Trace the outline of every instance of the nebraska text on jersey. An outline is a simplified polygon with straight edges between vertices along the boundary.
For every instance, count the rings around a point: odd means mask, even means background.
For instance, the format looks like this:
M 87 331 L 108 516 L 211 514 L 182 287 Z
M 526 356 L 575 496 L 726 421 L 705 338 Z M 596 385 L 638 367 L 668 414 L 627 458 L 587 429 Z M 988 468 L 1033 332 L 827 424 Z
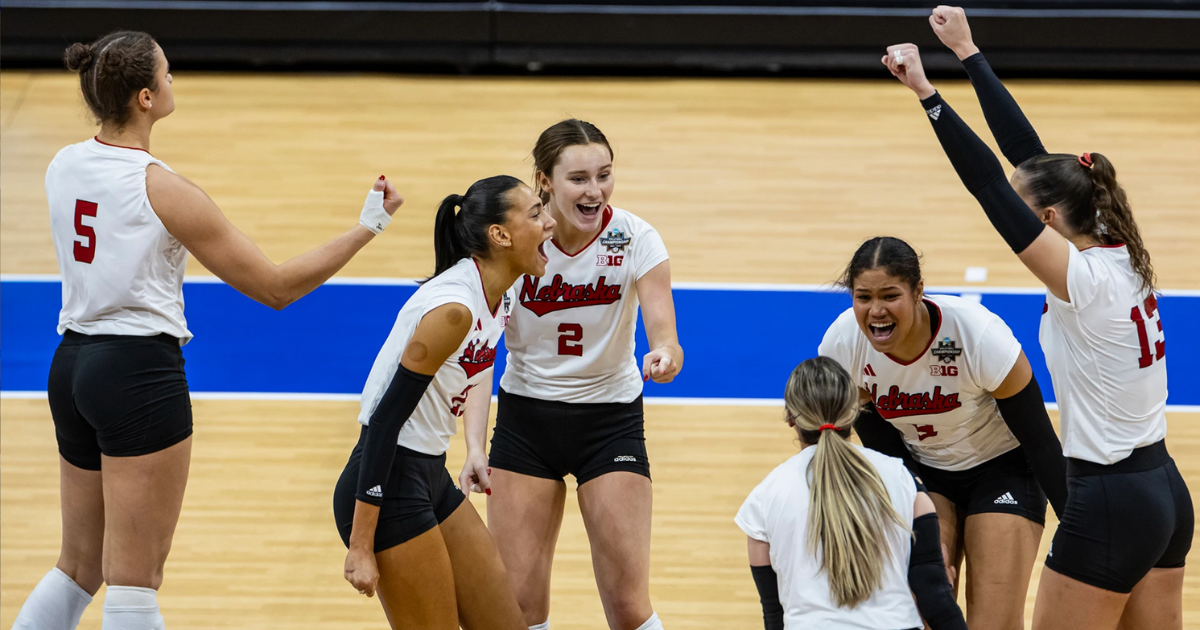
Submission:
M 607 276 L 602 276 L 594 282 L 584 285 L 574 285 L 564 282 L 562 274 L 556 274 L 550 284 L 539 287 L 541 278 L 525 275 L 519 298 L 520 303 L 539 317 L 553 311 L 587 306 L 612 304 L 620 300 L 622 295 L 620 285 L 606 285 Z
M 958 399 L 958 393 L 942 394 L 941 386 L 936 386 L 932 394 L 928 392 L 908 393 L 901 392 L 899 386 L 892 385 L 886 395 L 877 395 L 878 384 L 872 384 L 870 394 L 881 416 L 887 419 L 909 416 L 946 413 L 962 406 Z

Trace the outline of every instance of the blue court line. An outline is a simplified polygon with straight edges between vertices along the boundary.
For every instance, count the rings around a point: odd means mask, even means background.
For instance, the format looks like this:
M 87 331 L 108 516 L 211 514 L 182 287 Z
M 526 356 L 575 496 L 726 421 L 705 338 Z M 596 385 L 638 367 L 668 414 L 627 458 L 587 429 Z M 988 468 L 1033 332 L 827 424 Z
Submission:
M 342 395 L 359 394 L 375 356 L 391 328 L 397 312 L 417 287 L 410 282 L 382 279 L 328 283 L 279 313 L 250 300 L 223 283 L 189 279 L 184 285 L 187 318 L 196 338 L 183 349 L 192 392 Z M 646 384 L 646 396 L 685 399 L 760 399 L 764 402 L 781 398 L 788 375 L 798 362 L 813 355 L 826 328 L 850 303 L 849 295 L 804 286 L 681 284 L 674 288 L 679 336 L 686 353 L 686 368 L 671 385 Z M 0 283 L 0 392 L 44 392 L 50 361 L 60 338 L 54 331 L 62 296 L 58 279 L 7 276 Z M 1200 291 L 1167 292 L 1159 301 L 1168 343 L 1170 405 L 1200 406 L 1200 366 L 1177 358 L 1200 355 L 1200 338 L 1181 323 L 1200 306 Z M 1007 322 L 1023 346 L 1049 403 L 1055 400 L 1037 336 L 1044 296 L 1034 289 L 1001 294 L 987 288 L 955 290 L 980 293 L 983 304 Z M 637 357 L 647 353 L 645 334 L 638 326 Z M 496 365 L 497 375 L 503 371 L 507 355 L 502 346 Z

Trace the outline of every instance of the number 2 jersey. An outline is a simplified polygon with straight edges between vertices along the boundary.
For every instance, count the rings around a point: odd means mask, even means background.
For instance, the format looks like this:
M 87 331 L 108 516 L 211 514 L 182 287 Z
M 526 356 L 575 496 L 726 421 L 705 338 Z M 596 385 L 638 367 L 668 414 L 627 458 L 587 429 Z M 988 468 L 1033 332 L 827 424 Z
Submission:
M 1125 245 L 1092 247 L 1079 250 L 1071 242 L 1067 273 L 1068 303 L 1048 293 L 1040 328 L 1040 339 L 1059 404 L 1063 449 L 1066 456 L 1102 464 L 1113 464 L 1127 457 L 1133 449 L 1163 440 L 1167 431 L 1165 412 L 1167 385 L 1164 334 L 1155 296 L 1141 287 L 1140 277 L 1133 271 Z
M 549 259 L 544 277 L 522 276 L 514 286 L 518 302 L 506 332 L 508 363 L 500 384 L 506 392 L 532 398 L 573 403 L 630 403 L 641 394 L 643 382 L 634 351 L 638 301 L 635 282 L 669 257 L 664 244 L 654 227 L 630 213 L 610 206 L 603 210 L 601 229 L 594 240 L 573 255 L 563 251 L 556 242 L 544 249 Z
M 182 285 L 188 251 L 168 232 L 150 204 L 146 190 L 146 170 L 150 163 L 171 170 L 145 150 L 108 145 L 94 138 L 61 149 L 47 168 L 45 183 L 53 239 L 62 280 L 62 303 L 57 330 L 60 335 L 69 329 L 83 334 L 149 336 L 166 333 L 186 343 L 192 336 L 185 321 Z
M 906 364 L 875 350 L 859 327 L 852 308 L 843 312 L 827 331 L 817 352 L 840 363 L 870 395 L 880 415 L 901 432 L 916 461 L 941 470 L 962 471 L 981 464 L 1020 446 L 1000 414 L 991 392 L 1000 386 L 1020 356 L 1021 346 L 1005 322 L 980 304 L 952 296 L 931 295 L 924 298 L 939 315 L 938 329 L 921 355 Z
M 390 334 L 378 354 L 369 374 L 361 396 L 361 408 L 358 421 L 366 427 L 398 369 L 402 356 L 421 319 L 436 308 L 451 303 L 461 304 L 470 310 L 473 324 L 458 348 L 439 368 L 416 408 L 398 434 L 398 445 L 430 455 L 440 455 L 448 450 L 450 437 L 456 433 L 458 417 L 463 415 L 468 392 L 488 379 L 496 358 L 496 350 L 513 305 L 511 290 L 504 292 L 494 311 L 489 308 L 478 265 L 472 258 L 464 258 L 454 266 L 422 285 L 401 308 Z M 478 393 L 490 398 L 491 391 Z

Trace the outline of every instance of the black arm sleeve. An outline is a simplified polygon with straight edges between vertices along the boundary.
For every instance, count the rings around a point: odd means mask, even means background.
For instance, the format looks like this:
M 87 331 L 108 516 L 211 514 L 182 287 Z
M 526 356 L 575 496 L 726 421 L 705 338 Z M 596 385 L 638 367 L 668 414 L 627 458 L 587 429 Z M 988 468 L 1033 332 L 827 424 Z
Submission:
M 760 601 L 763 611 L 764 630 L 784 630 L 784 625 L 783 619 L 784 613 L 779 597 L 778 590 L 777 574 L 770 565 L 764 566 L 750 566 L 751 572 L 760 597 Z
M 902 434 L 879 414 L 873 403 L 867 403 L 857 417 L 854 426 L 864 447 L 874 450 L 889 456 L 902 459 L 909 470 L 916 474 L 917 470 L 916 463 L 904 442 Z
M 914 540 L 912 547 L 908 577 L 910 588 L 915 596 L 920 614 L 932 630 L 968 630 L 961 610 L 957 604 L 947 576 L 942 554 L 939 524 L 935 512 L 914 518 L 913 525 Z
M 1000 412 L 1009 429 L 1018 440 L 1049 502 L 1057 515 L 1061 518 L 1067 497 L 1066 467 L 1061 444 L 1048 416 L 1039 386 L 1035 378 L 1031 378 L 1030 382 L 1017 394 L 1011 397 L 995 400 Z
M 399 433 L 415 409 L 434 376 L 415 373 L 400 365 L 396 373 L 372 415 L 369 423 L 360 466 L 355 497 L 359 500 L 377 506 L 382 504 L 382 491 L 386 486 L 395 455 Z
M 982 53 L 977 53 L 963 60 L 963 65 L 973 85 L 988 125 L 1006 159 L 1015 167 L 1030 158 L 1047 153 L 1033 127 L 1009 92 L 994 73 Z
M 987 146 L 944 101 L 939 93 L 921 101 L 945 152 L 968 191 L 976 198 L 993 225 L 1015 253 L 1021 253 L 1037 238 L 1046 227 L 1012 188 L 1005 176 L 999 161 Z

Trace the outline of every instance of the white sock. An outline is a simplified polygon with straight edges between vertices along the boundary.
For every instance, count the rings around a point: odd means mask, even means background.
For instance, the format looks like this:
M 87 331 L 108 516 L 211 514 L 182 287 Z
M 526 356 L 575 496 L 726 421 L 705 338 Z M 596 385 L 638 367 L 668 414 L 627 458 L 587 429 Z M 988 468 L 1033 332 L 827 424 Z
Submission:
M 102 630 L 165 630 L 164 620 L 160 613 L 156 598 L 156 591 L 149 588 L 110 585 L 107 589 L 104 604 Z
M 652 613 L 652 615 L 640 626 L 635 630 L 664 630 L 663 626 L 656 613 Z
M 549 630 L 550 625 L 548 620 L 540 624 L 529 626 L 529 630 Z
M 62 571 L 55 567 L 46 574 L 30 594 L 15 619 L 13 630 L 75 630 L 86 607 L 92 601 L 92 597 Z

